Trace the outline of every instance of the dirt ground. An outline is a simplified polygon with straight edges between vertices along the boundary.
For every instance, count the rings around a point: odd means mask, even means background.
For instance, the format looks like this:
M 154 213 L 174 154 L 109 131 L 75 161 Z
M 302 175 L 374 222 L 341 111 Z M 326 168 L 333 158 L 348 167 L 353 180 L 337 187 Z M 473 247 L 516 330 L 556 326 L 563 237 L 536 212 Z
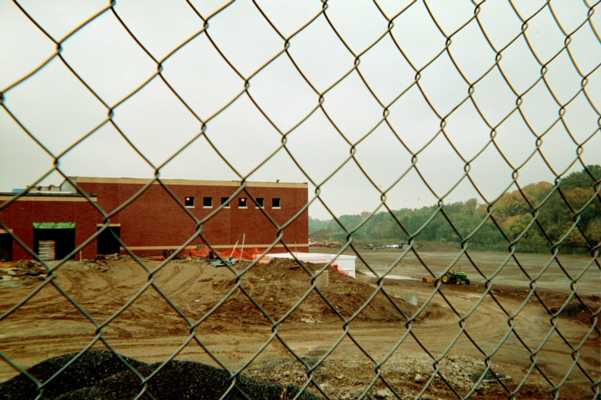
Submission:
M 592 383 L 601 379 L 601 343 L 598 326 L 591 327 L 591 318 L 601 307 L 601 298 L 588 294 L 579 297 L 583 304 L 571 298 L 565 312 L 551 320 L 544 306 L 555 313 L 567 299 L 567 291 L 540 289 L 528 299 L 523 285 L 513 286 L 498 283 L 489 294 L 479 282 L 469 286 L 443 286 L 426 306 L 434 288 L 419 281 L 389 281 L 375 297 L 376 283 L 361 275 L 356 281 L 331 270 L 317 281 L 324 299 L 315 292 L 303 298 L 311 283 L 306 271 L 286 261 L 254 266 L 240 280 L 238 289 L 233 271 L 214 267 L 201 260 L 176 260 L 151 275 L 128 257 L 102 262 L 69 262 L 60 267 L 52 284 L 41 287 L 44 277 L 35 267 L 24 265 L 20 273 L 6 273 L 14 265 L 1 264 L 0 299 L 0 351 L 22 367 L 29 367 L 49 357 L 80 350 L 86 345 L 114 350 L 146 362 L 158 362 L 174 354 L 177 359 L 224 365 L 233 370 L 242 369 L 249 375 L 282 383 L 306 384 L 308 373 L 312 379 L 308 387 L 313 393 L 335 399 L 357 399 L 373 382 L 371 393 L 374 398 L 396 398 L 413 398 L 425 387 L 424 398 L 454 398 L 468 394 L 485 366 L 485 359 L 502 380 L 479 385 L 474 398 L 504 398 L 519 386 L 518 398 L 553 398 L 552 387 L 561 383 L 560 398 L 592 398 Z M 18 374 L 10 365 L 0 360 L 0 382 Z M 144 259 L 144 266 L 152 272 L 161 261 Z M 190 325 L 199 320 L 196 337 L 190 335 Z M 570 346 L 579 350 L 575 363 Z M 249 264 L 238 264 L 234 270 L 242 271 Z M 80 310 L 60 293 L 59 289 L 68 295 Z M 32 298 L 14 309 L 29 294 Z M 321 267 L 308 265 L 306 269 L 315 271 Z M 600 289 L 598 280 L 591 285 Z M 301 300 L 299 308 L 289 312 Z M 326 355 L 325 361 L 312 369 Z M 440 374 L 432 375 L 435 366 Z M 357 312 L 370 299 L 369 305 Z

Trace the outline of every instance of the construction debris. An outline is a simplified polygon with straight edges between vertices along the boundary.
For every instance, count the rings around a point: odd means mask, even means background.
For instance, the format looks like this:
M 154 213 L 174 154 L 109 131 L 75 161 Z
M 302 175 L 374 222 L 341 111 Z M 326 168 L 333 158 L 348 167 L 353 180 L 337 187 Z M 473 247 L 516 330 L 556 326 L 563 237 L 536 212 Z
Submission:
M 20 287 L 28 281 L 35 279 L 44 280 L 47 278 L 46 269 L 42 264 L 32 260 L 24 260 L 11 264 L 3 264 L 0 268 L 0 288 L 16 288 Z
M 43 265 L 35 261 L 31 260 L 21 260 L 12 265 L 7 268 L 0 268 L 0 277 L 16 277 L 18 278 L 23 277 L 36 277 L 40 276 L 45 279 L 47 270 Z
M 345 359 L 338 359 L 334 356 L 324 360 L 312 374 L 313 380 L 329 398 L 343 400 L 359 398 L 373 377 L 373 366 L 366 361 L 349 361 Z M 424 356 L 422 357 L 406 357 L 401 360 L 389 361 L 380 369 L 387 381 L 395 388 L 395 394 L 382 383 L 375 385 L 364 398 L 369 400 L 402 399 L 414 399 L 430 379 L 433 371 L 432 360 Z M 464 356 L 445 358 L 441 363 L 440 374 L 435 375 L 427 391 L 421 395 L 420 399 L 454 398 L 444 381 L 449 382 L 455 389 L 464 393 L 470 389 L 484 371 L 482 361 Z M 281 383 L 302 386 L 308 378 L 308 371 L 296 360 L 289 358 L 270 358 L 254 363 L 247 372 L 250 376 L 261 379 L 274 379 Z M 477 390 L 483 399 L 499 390 L 493 375 L 487 374 Z M 512 379 L 504 374 L 497 373 L 497 377 L 502 380 Z M 492 380 L 487 380 L 492 376 Z
M 231 266 L 235 265 L 238 261 L 238 260 L 234 258 L 230 258 L 222 259 L 217 258 L 209 261 L 210 265 L 214 266 L 215 267 L 220 267 Z

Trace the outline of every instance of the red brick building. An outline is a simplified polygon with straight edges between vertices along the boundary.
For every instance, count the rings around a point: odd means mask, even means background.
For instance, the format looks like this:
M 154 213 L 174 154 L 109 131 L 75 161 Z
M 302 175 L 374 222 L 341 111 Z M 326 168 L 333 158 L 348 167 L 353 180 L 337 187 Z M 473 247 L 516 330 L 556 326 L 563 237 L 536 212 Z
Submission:
M 93 258 L 97 255 L 123 251 L 114 235 L 118 236 L 136 255 L 157 255 L 177 248 L 193 236 L 200 227 L 191 215 L 200 220 L 207 218 L 202 224 L 202 234 L 215 249 L 227 255 L 237 245 L 239 249 L 243 243 L 246 251 L 263 252 L 276 238 L 276 230 L 269 218 L 281 225 L 292 219 L 308 203 L 308 188 L 306 183 L 248 182 L 244 191 L 234 195 L 241 185 L 237 181 L 208 181 L 169 179 L 162 180 L 169 191 L 156 181 L 145 188 L 150 180 L 131 178 L 104 178 L 72 177 L 73 182 L 93 200 L 93 205 L 66 180 L 57 191 L 36 191 L 22 196 L 0 211 L 0 252 L 0 258 L 9 259 L 32 258 L 25 250 L 7 231 L 8 229 L 35 252 L 47 258 L 63 258 L 105 226 L 105 230 L 75 253 L 76 258 Z M 308 251 L 308 211 L 304 210 L 283 230 L 283 240 L 293 251 Z M 196 253 L 209 250 L 197 236 L 186 248 L 186 252 Z M 0 194 L 0 205 L 12 200 L 14 193 Z M 103 215 L 94 205 L 111 215 L 105 225 Z M 278 245 L 273 251 L 282 251 L 282 245 Z M 133 196 L 138 196 L 135 200 L 128 202 Z

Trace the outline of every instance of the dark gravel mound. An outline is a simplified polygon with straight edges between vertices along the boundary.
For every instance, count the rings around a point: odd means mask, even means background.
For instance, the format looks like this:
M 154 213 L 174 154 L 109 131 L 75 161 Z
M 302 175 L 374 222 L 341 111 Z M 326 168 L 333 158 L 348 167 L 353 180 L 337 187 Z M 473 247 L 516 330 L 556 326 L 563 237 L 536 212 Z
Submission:
M 113 353 L 105 351 L 89 351 L 83 355 L 44 389 L 43 399 L 70 400 L 97 399 L 102 400 L 134 399 L 143 388 L 139 378 L 120 361 Z M 225 371 L 200 363 L 184 361 L 171 361 L 149 380 L 145 393 L 140 399 L 186 399 L 209 400 L 219 399 L 230 386 L 229 374 Z M 298 392 L 298 388 L 292 385 L 283 385 L 241 377 L 225 399 L 232 400 L 275 400 L 292 399 Z M 0 400 L 24 399 L 34 399 L 38 394 L 35 384 L 22 374 L 0 385 Z M 49 378 L 72 358 L 76 353 L 72 353 L 49 359 L 30 368 L 28 372 L 42 382 Z M 160 364 L 147 364 L 123 357 L 144 376 L 149 376 Z M 318 398 L 308 393 L 303 393 L 298 399 L 305 400 L 313 400 Z
M 128 369 L 115 354 L 107 351 L 88 351 L 81 356 L 44 388 L 44 399 L 54 399 L 63 394 L 88 386 L 93 386 L 104 379 Z M 0 399 L 33 399 L 39 394 L 36 385 L 26 376 L 22 374 L 12 379 L 0 384 Z M 46 381 L 72 359 L 78 353 L 70 353 L 48 359 L 28 369 L 28 373 L 42 383 Z M 125 360 L 133 367 L 138 369 L 146 364 L 121 356 Z

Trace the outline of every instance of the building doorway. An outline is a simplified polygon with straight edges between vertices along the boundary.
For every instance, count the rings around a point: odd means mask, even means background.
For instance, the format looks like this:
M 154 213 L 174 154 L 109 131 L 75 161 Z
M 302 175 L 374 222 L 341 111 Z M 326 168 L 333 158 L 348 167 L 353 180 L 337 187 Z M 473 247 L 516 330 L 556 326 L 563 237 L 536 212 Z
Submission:
M 11 235 L 7 233 L 0 233 L 0 261 L 12 261 L 12 249 L 13 239 Z
M 42 260 L 48 261 L 64 258 L 75 249 L 75 222 L 38 222 L 34 224 L 34 250 Z
M 108 226 L 105 230 L 101 232 L 97 238 L 97 252 L 99 255 L 116 254 L 120 253 L 120 249 L 121 245 L 117 238 L 120 238 L 120 226 Z M 101 230 L 101 227 L 96 228 Z

